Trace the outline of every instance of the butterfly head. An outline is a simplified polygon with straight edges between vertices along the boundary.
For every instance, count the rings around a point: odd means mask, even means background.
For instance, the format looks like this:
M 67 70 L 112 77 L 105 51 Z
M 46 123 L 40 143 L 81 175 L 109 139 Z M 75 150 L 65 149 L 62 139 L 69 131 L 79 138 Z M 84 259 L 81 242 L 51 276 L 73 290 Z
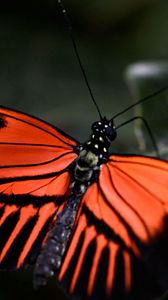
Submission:
M 90 138 L 88 142 L 84 145 L 84 148 L 88 151 L 90 151 L 96 155 L 100 159 L 106 159 L 108 155 L 108 150 L 110 146 L 112 141 L 116 138 L 116 130 L 114 125 L 113 120 L 108 120 L 105 118 L 104 118 L 100 120 L 102 121 L 98 121 L 94 123 L 93 122 L 91 129 L 92 129 L 92 133 Z
M 99 136 L 101 135 L 110 143 L 115 139 L 117 135 L 116 130 L 114 125 L 113 120 L 108 120 L 104 117 L 101 121 L 94 122 L 92 125 L 92 130 L 94 135 Z

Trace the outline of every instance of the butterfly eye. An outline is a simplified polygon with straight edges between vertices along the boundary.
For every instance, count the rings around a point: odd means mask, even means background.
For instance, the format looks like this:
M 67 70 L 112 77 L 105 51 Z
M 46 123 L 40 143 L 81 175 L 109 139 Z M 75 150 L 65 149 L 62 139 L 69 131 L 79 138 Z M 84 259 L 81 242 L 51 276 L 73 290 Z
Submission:
M 111 141 L 112 141 L 116 138 L 117 134 L 116 130 L 114 126 L 108 126 L 105 131 L 107 138 Z

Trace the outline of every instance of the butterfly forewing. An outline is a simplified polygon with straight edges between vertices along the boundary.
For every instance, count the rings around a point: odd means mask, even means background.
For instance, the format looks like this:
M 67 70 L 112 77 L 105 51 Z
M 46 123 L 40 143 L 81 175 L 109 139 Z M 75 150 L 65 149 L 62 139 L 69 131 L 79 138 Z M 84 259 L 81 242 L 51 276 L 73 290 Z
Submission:
M 61 132 L 61 131 L 42 121 L 25 114 L 4 108 L 0 108 L 0 113 L 0 168 L 0 180 L 13 177 L 39 176 L 59 172 L 63 170 L 76 158 L 75 149 L 77 142 Z

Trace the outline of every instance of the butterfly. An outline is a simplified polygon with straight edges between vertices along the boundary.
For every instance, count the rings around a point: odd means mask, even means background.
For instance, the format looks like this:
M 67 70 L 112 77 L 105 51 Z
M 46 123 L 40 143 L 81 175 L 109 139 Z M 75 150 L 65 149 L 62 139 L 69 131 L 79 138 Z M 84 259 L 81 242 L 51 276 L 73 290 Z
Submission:
M 168 162 L 154 157 L 135 155 L 119 155 L 109 151 L 110 146 L 117 136 L 117 130 L 114 123 L 114 118 L 109 120 L 101 116 L 98 106 L 92 97 L 99 113 L 100 119 L 92 124 L 90 138 L 84 143 L 80 143 L 56 127 L 30 115 L 15 110 L 0 106 L 0 270 L 13 270 L 30 265 L 34 265 L 34 273 L 33 282 L 35 289 L 44 286 L 53 276 L 66 293 L 79 299 L 102 300 L 125 300 L 130 299 L 149 300 L 161 295 L 168 287 Z M 87 85 L 92 95 L 70 28 L 70 32 L 75 51 Z M 69 25 L 69 21 L 61 0 L 58 1 Z M 122 112 L 128 111 L 132 106 Z
M 112 120 L 104 118 L 92 124 L 92 132 L 89 140 L 82 144 L 52 125 L 26 114 L 0 106 L 0 269 L 17 269 L 25 265 L 35 264 L 33 281 L 35 287 L 44 286 L 52 276 L 57 276 L 57 282 L 69 293 L 83 299 L 141 299 L 150 299 L 166 290 L 168 282 L 168 251 L 168 229 L 167 225 L 168 201 L 168 162 L 157 158 L 135 155 L 125 155 L 109 154 L 109 148 L 112 142 L 116 137 L 116 130 Z

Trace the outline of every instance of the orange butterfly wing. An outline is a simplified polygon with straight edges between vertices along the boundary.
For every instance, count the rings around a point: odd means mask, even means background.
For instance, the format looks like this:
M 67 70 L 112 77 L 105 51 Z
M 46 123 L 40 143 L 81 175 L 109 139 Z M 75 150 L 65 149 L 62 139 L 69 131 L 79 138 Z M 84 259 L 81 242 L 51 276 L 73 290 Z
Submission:
M 70 181 L 70 177 L 67 168 L 77 156 L 76 151 L 77 142 L 56 128 L 38 119 L 22 113 L 5 108 L 0 107 L 0 202 L 0 268 L 17 268 L 26 262 L 33 262 L 49 229 L 56 217 L 56 212 L 61 209 L 65 200 L 64 195 L 66 194 Z
M 167 289 L 168 283 L 168 272 L 167 268 L 168 262 L 167 256 L 168 250 L 168 228 L 166 228 L 166 222 L 168 207 L 168 163 L 157 159 L 138 156 L 113 156 L 109 158 L 108 164 L 103 164 L 98 181 L 91 186 L 83 197 L 81 209 L 72 238 L 58 277 L 60 284 L 69 292 L 83 298 L 96 299 L 128 299 L 142 299 L 151 299 L 162 291 Z M 163 236 L 166 230 L 167 236 Z
M 28 177 L 40 175 L 40 176 L 58 172 L 66 168 L 76 157 L 74 150 L 77 144 L 77 142 L 56 128 L 38 119 L 25 114 L 4 108 L 0 108 L 0 166 L 1 178 L 5 179 L 6 178 Z

